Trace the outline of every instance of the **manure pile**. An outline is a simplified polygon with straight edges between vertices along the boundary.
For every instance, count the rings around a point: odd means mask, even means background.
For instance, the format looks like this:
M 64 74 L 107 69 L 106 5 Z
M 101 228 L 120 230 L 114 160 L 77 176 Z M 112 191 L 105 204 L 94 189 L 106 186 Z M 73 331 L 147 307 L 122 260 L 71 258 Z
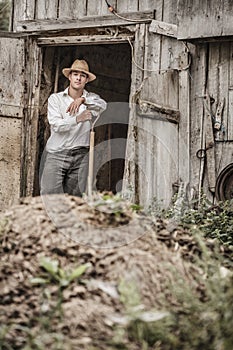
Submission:
M 124 324 L 125 309 L 134 303 L 135 293 L 138 297 L 138 307 L 145 312 L 152 309 L 163 310 L 164 300 L 172 305 L 177 303 L 171 290 L 178 280 L 190 286 L 200 298 L 204 298 L 203 287 L 199 281 L 202 271 L 191 262 L 200 252 L 198 245 L 190 234 L 172 222 L 149 218 L 143 213 L 135 212 L 129 204 L 123 202 L 115 204 L 110 201 L 101 201 L 90 206 L 85 200 L 71 196 L 53 195 L 44 198 L 38 197 L 22 199 L 20 204 L 10 208 L 0 215 L 0 316 L 2 349 L 82 349 L 111 349 L 104 344 L 106 339 L 111 340 L 115 337 L 114 324 Z M 69 280 L 70 274 L 83 264 L 87 264 L 80 276 Z M 130 344 L 132 349 L 138 349 L 137 345 Z M 56 270 L 48 271 L 51 266 Z M 50 267 L 45 268 L 46 261 Z

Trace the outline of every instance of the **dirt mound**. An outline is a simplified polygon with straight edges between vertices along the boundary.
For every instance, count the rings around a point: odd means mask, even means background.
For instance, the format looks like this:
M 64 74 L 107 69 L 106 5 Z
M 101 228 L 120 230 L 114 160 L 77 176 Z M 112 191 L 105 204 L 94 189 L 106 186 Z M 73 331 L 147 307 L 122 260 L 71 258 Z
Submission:
M 0 218 L 0 257 L 1 261 L 0 274 L 0 323 L 5 326 L 1 330 L 3 342 L 8 344 L 10 349 L 20 349 L 29 344 L 57 349 L 84 349 L 94 345 L 101 350 L 101 339 L 112 339 L 114 335 L 114 320 L 121 322 L 127 303 L 133 305 L 135 296 L 138 295 L 137 303 L 145 311 L 155 307 L 162 311 L 164 299 L 174 302 L 171 287 L 179 280 L 192 285 L 194 291 L 201 296 L 202 288 L 198 281 L 198 275 L 202 273 L 194 264 L 190 263 L 199 246 L 189 234 L 174 224 L 160 220 L 152 220 L 141 213 L 136 213 L 129 204 L 121 202 L 101 201 L 91 205 L 77 197 L 54 195 L 43 198 L 26 198 L 18 205 L 7 210 Z M 83 271 L 76 269 L 84 263 Z

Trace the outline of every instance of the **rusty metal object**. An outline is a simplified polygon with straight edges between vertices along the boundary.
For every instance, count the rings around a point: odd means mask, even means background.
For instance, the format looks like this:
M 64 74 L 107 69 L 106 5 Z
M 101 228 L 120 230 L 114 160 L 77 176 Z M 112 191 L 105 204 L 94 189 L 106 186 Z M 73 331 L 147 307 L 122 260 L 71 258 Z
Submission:
M 216 196 L 219 201 L 223 201 L 233 199 L 233 163 L 231 163 L 223 169 L 221 173 L 219 175 L 216 182 Z

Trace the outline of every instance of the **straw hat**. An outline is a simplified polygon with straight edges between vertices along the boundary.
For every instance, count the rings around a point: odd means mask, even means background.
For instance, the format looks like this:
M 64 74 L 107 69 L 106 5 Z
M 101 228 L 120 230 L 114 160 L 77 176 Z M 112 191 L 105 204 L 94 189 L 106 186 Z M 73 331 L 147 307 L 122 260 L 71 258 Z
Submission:
M 64 68 L 62 71 L 66 78 L 68 78 L 71 71 L 81 71 L 87 74 L 88 76 L 88 81 L 90 82 L 96 79 L 96 77 L 93 73 L 89 72 L 89 67 L 86 61 L 84 60 L 82 60 L 76 59 L 73 63 L 71 67 L 69 68 Z

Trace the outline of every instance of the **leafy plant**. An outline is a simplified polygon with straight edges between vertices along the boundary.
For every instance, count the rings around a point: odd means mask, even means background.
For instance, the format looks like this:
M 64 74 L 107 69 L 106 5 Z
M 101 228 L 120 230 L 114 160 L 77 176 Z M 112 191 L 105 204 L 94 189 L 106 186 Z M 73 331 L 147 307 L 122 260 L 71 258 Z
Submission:
M 83 264 L 71 271 L 66 271 L 60 267 L 59 266 L 59 262 L 56 260 L 51 260 L 51 259 L 47 257 L 43 257 L 40 261 L 40 266 L 47 272 L 46 277 L 37 277 L 33 278 L 30 280 L 32 284 L 39 284 L 44 285 L 53 282 L 57 284 L 62 288 L 63 288 L 67 287 L 70 283 L 76 279 L 77 279 L 83 275 L 83 274 L 90 265 L 91 264 Z
M 119 285 L 120 299 L 125 308 L 125 314 L 116 321 L 116 325 L 115 336 L 111 345 L 118 349 L 131 349 L 130 344 L 137 344 L 139 349 L 152 350 L 197 350 L 201 349 L 210 350 L 232 350 L 233 336 L 232 332 L 233 324 L 233 311 L 232 307 L 233 299 L 233 273 L 229 270 L 220 265 L 221 258 L 217 259 L 213 257 L 206 244 L 200 232 L 197 230 L 192 234 L 196 236 L 199 246 L 202 251 L 201 255 L 196 257 L 195 263 L 198 273 L 192 283 L 183 276 L 177 276 L 176 283 L 168 286 L 173 299 L 173 303 L 169 300 L 160 298 L 159 302 L 161 306 L 161 310 L 155 309 L 149 311 L 145 311 L 142 306 L 136 285 L 121 281 Z M 174 266 L 170 266 L 171 272 L 177 274 L 177 270 Z

